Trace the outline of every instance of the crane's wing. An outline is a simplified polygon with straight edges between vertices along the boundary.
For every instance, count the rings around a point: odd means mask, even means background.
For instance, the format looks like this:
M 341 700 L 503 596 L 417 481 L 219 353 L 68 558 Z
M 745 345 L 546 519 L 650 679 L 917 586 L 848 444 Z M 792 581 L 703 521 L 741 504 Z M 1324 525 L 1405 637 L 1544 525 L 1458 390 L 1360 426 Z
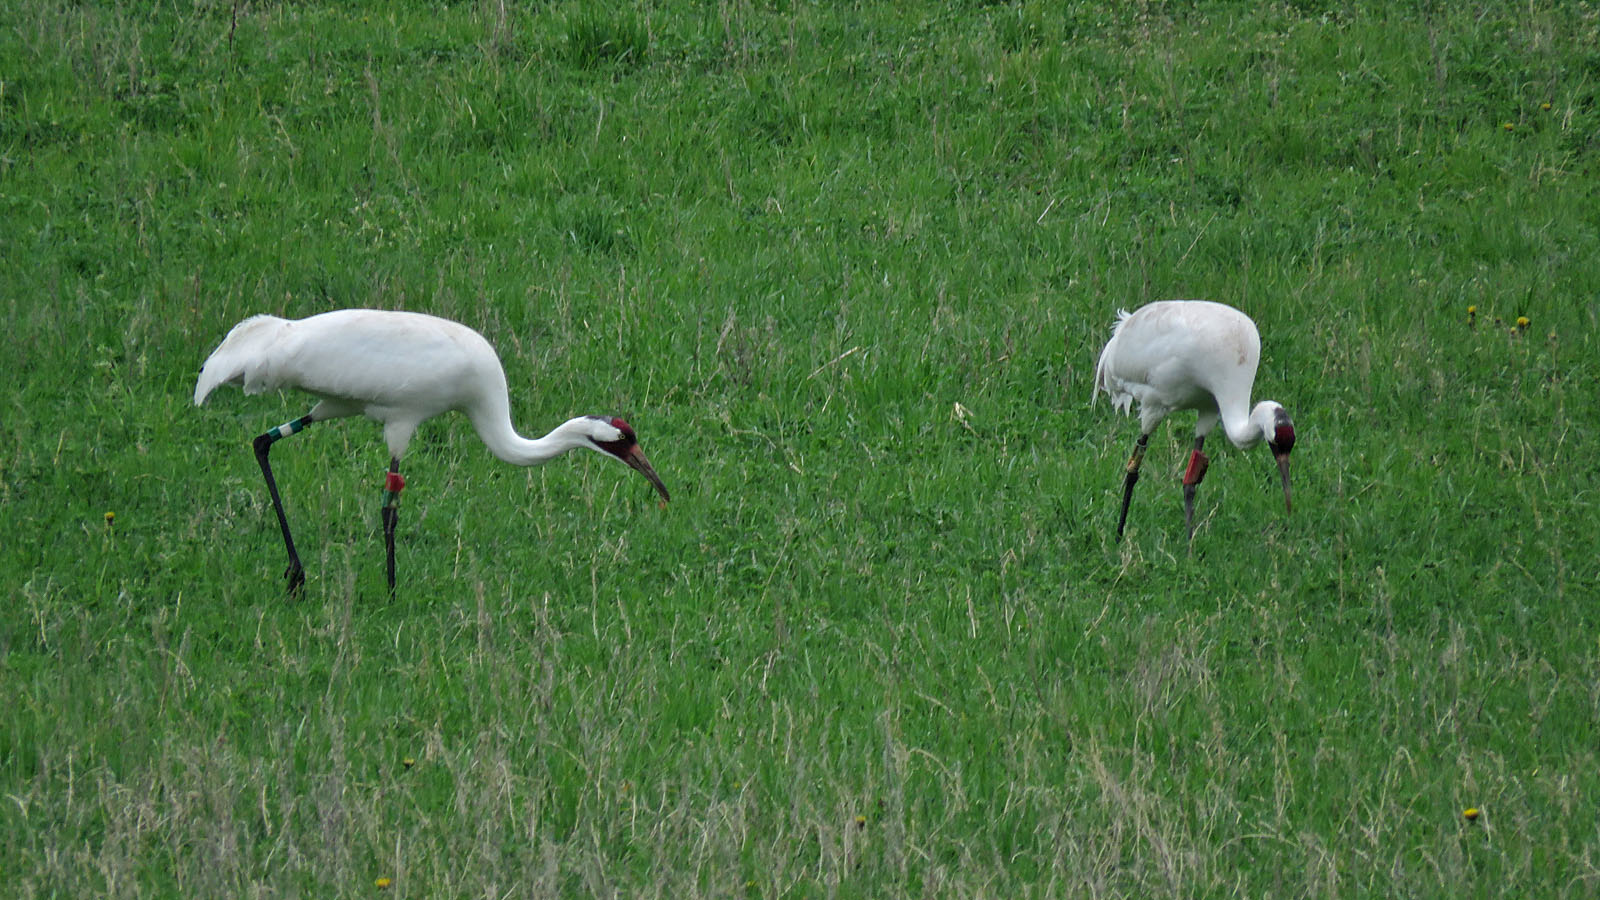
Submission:
M 1141 416 L 1156 421 L 1168 412 L 1181 409 L 1206 410 L 1246 403 L 1259 359 L 1259 337 L 1253 322 L 1241 312 L 1225 305 L 1206 301 L 1156 301 L 1128 314 L 1122 312 L 1096 367 L 1096 388 L 1107 392 L 1116 408 L 1128 412 L 1133 401 L 1140 403 Z

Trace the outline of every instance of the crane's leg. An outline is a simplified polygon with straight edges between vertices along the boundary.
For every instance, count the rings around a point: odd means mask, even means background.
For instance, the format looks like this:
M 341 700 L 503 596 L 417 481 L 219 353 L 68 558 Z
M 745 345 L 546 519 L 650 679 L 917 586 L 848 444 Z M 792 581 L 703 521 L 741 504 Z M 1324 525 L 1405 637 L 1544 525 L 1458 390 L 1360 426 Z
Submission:
M 1202 451 L 1204 436 L 1197 436 L 1183 480 L 1186 521 L 1190 540 L 1192 540 L 1194 528 L 1193 520 L 1194 500 L 1197 486 L 1202 481 L 1210 460 Z
M 263 474 L 278 519 L 288 555 L 289 562 L 285 575 L 288 582 L 288 593 L 296 596 L 302 588 L 305 580 L 304 570 L 295 548 L 278 489 L 268 461 L 268 456 L 272 443 L 303 430 L 315 421 L 310 413 L 300 418 L 271 429 L 255 438 L 253 444 L 255 454 Z
M 387 553 L 387 580 L 391 597 L 394 593 L 396 584 L 395 547 L 395 532 L 398 513 L 399 495 L 404 486 L 404 479 L 399 472 L 399 457 L 392 457 L 390 468 L 386 477 L 382 515 Z
M 1133 453 L 1126 467 L 1124 493 L 1117 531 L 1117 537 L 1120 542 L 1122 537 L 1134 487 L 1138 480 L 1140 467 L 1147 448 L 1149 433 L 1143 433 L 1138 439 Z

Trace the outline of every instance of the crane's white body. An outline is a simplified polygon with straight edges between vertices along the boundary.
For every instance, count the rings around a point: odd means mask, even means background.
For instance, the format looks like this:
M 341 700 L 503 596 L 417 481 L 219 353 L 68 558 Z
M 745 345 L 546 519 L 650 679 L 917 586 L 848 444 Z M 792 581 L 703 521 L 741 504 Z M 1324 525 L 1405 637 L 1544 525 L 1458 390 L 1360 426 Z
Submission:
M 1206 437 L 1220 420 L 1230 441 L 1243 450 L 1273 436 L 1279 405 L 1266 400 L 1251 408 L 1250 395 L 1260 356 L 1260 338 L 1256 326 L 1247 315 L 1222 303 L 1191 301 L 1155 301 L 1131 313 L 1120 309 L 1112 336 L 1100 355 L 1095 376 L 1095 390 L 1107 392 L 1114 407 L 1128 414 L 1137 400 L 1142 434 L 1149 434 L 1170 413 L 1180 410 L 1197 410 L 1196 437 Z
M 506 377 L 497 353 L 484 337 L 471 328 L 443 318 L 412 312 L 347 308 L 294 321 L 267 315 L 256 315 L 237 324 L 205 362 L 193 396 L 197 406 L 219 385 L 236 384 L 249 395 L 292 387 L 320 399 L 310 414 L 317 421 L 361 414 L 382 423 L 391 457 L 400 458 L 421 421 L 449 411 L 463 412 L 492 453 L 506 462 L 525 466 L 539 464 L 580 446 L 598 450 L 592 440 L 618 441 L 622 433 L 605 420 L 593 417 L 575 417 L 536 441 L 520 437 L 511 423 Z
M 318 421 L 362 414 L 383 424 L 391 460 L 385 483 L 383 515 L 390 591 L 395 587 L 395 534 L 399 494 L 405 483 L 399 472 L 400 460 L 421 421 L 452 410 L 466 414 L 490 451 L 504 461 L 524 466 L 540 464 L 577 447 L 607 454 L 643 474 L 666 502 L 669 494 L 640 449 L 631 427 L 622 419 L 587 415 L 567 420 L 542 438 L 531 440 L 518 436 L 511 422 L 506 378 L 499 358 L 487 340 L 470 328 L 450 320 L 411 312 L 355 309 L 330 312 L 293 321 L 261 314 L 238 323 L 204 362 L 195 390 L 194 401 L 199 406 L 220 385 L 235 384 L 252 394 L 291 387 L 319 398 L 309 414 L 259 435 L 252 444 L 278 519 L 289 560 L 286 576 L 292 596 L 306 580 L 268 458 L 272 444 Z
M 1183 479 L 1186 523 L 1193 538 L 1195 493 L 1209 462 L 1201 446 L 1220 420 L 1231 443 L 1246 450 L 1265 440 L 1275 456 L 1282 480 L 1286 509 L 1290 508 L 1289 454 L 1296 440 L 1292 423 L 1282 406 L 1270 400 L 1250 405 L 1250 396 L 1261 353 L 1258 329 L 1246 314 L 1223 304 L 1206 301 L 1158 301 L 1130 313 L 1120 309 L 1112 334 L 1097 362 L 1094 389 L 1108 393 L 1114 407 L 1126 413 L 1138 402 L 1141 434 L 1126 468 L 1122 509 L 1116 534 L 1121 538 L 1150 433 L 1173 411 L 1191 409 L 1198 411 L 1194 447 Z

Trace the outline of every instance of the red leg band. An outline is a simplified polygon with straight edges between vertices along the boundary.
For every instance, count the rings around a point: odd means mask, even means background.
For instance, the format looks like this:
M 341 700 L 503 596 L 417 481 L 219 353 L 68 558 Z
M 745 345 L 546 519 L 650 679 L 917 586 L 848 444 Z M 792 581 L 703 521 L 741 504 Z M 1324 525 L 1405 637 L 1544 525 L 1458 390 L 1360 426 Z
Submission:
M 1183 479 L 1183 485 L 1196 485 L 1202 481 L 1209 463 L 1208 457 L 1199 450 L 1193 450 L 1191 457 Z
M 398 472 L 388 471 L 385 482 L 385 490 L 396 495 L 404 488 L 405 484 L 404 477 Z

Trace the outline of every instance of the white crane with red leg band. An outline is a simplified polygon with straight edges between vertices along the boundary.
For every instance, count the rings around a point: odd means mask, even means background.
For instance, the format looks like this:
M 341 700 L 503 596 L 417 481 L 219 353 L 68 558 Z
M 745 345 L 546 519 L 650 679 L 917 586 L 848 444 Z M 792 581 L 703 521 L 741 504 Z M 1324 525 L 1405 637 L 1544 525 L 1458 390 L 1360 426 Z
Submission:
M 1290 508 L 1289 455 L 1296 439 L 1293 425 L 1283 406 L 1269 400 L 1250 405 L 1250 396 L 1260 357 L 1260 336 L 1252 320 L 1237 309 L 1213 301 L 1155 301 L 1131 313 L 1120 310 L 1111 337 L 1099 357 L 1095 377 L 1095 389 L 1109 394 L 1113 407 L 1127 413 L 1135 401 L 1139 403 L 1140 435 L 1126 469 L 1123 501 L 1117 529 L 1118 540 L 1122 537 L 1130 502 L 1150 433 L 1173 411 L 1192 409 L 1198 412 L 1194 446 L 1184 478 L 1186 523 L 1192 540 L 1194 495 L 1210 461 L 1202 451 L 1203 441 L 1220 420 L 1231 443 L 1244 450 L 1266 440 L 1280 469 L 1286 509 Z
M 522 438 L 512 426 L 506 378 L 497 353 L 483 336 L 463 324 L 414 312 L 354 309 L 323 313 L 294 321 L 261 314 L 238 323 L 205 361 L 193 397 L 198 406 L 218 385 L 237 384 L 250 394 L 291 387 L 319 399 L 308 414 L 258 436 L 253 445 L 280 524 L 289 559 L 286 575 L 291 595 L 300 589 L 305 578 L 267 457 L 271 444 L 316 422 L 361 414 L 382 423 L 390 456 L 383 511 L 390 591 L 395 586 L 394 537 L 402 479 L 398 464 L 418 426 L 426 419 L 453 410 L 465 413 L 492 454 L 507 462 L 524 466 L 536 465 L 583 447 L 611 456 L 645 475 L 666 502 L 669 494 L 640 449 L 632 428 L 621 417 L 583 416 L 568 420 L 538 440 Z

